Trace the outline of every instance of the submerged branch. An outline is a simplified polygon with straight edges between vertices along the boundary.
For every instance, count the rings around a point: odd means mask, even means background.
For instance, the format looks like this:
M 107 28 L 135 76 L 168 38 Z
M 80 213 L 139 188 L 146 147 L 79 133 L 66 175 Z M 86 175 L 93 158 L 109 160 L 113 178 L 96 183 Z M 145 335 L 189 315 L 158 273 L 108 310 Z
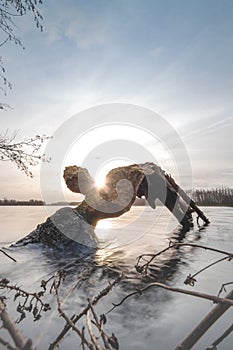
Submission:
M 15 259 L 7 253 L 2 249 L 0 247 L 0 252 L 1 252 L 9 258 L 15 262 L 17 262 L 17 260 Z

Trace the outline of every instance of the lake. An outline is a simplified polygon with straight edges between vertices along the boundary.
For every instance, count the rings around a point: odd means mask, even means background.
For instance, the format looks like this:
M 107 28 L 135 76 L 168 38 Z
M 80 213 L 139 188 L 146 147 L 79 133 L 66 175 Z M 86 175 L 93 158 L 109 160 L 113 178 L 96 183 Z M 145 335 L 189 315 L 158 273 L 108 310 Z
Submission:
M 86 304 L 87 298 L 96 295 L 113 280 L 114 271 L 124 272 L 124 280 L 111 291 L 96 307 L 98 314 L 106 313 L 114 303 L 118 303 L 124 296 L 142 286 L 141 276 L 134 268 L 137 256 L 144 253 L 154 253 L 168 246 L 170 238 L 174 241 L 180 240 L 177 222 L 163 206 L 157 207 L 155 211 L 148 207 L 132 207 L 131 211 L 118 218 L 104 220 L 99 223 L 96 232 L 100 242 L 100 247 L 95 256 L 85 260 L 63 252 L 58 255 L 50 248 L 44 250 L 40 247 L 30 246 L 11 248 L 8 252 L 17 260 L 17 264 L 1 254 L 0 277 L 9 279 L 12 284 L 17 284 L 28 290 L 35 291 L 39 290 L 41 280 L 46 279 L 56 271 L 69 263 L 71 267 L 62 291 L 67 295 L 63 306 L 68 315 L 79 312 Z M 173 350 L 214 306 L 212 302 L 155 288 L 151 288 L 141 295 L 130 298 L 107 315 L 106 329 L 108 333 L 117 335 L 121 350 Z M 151 280 L 161 281 L 173 286 L 217 295 L 222 284 L 233 280 L 232 261 L 221 262 L 200 274 L 194 287 L 184 285 L 185 277 L 223 256 L 216 253 L 188 247 L 172 250 L 168 254 L 159 256 L 153 266 Z M 202 209 L 212 223 L 200 231 L 196 225 L 180 242 L 186 243 L 194 243 L 233 252 L 233 208 L 221 207 L 203 207 Z M 27 234 L 59 208 L 55 207 L 32 206 L 28 207 L 0 206 L 0 246 L 5 247 Z M 24 334 L 33 339 L 34 346 L 41 350 L 46 350 L 64 326 L 64 322 L 58 315 L 54 298 L 47 296 L 53 310 L 44 313 L 40 321 L 34 322 L 29 316 L 18 325 Z M 233 322 L 233 310 L 231 307 L 209 330 L 192 349 L 198 350 L 208 348 Z M 75 333 L 71 332 L 61 344 L 60 349 L 81 349 L 80 340 Z M 218 350 L 232 350 L 233 334 L 231 334 L 218 346 Z M 82 282 L 77 285 L 77 280 L 84 267 L 92 266 L 94 259 L 96 268 L 90 270 Z M 8 300 L 8 312 L 16 318 L 16 305 Z M 2 328 L 0 334 L 4 337 L 6 333 Z M 233 288 L 229 285 L 227 291 Z

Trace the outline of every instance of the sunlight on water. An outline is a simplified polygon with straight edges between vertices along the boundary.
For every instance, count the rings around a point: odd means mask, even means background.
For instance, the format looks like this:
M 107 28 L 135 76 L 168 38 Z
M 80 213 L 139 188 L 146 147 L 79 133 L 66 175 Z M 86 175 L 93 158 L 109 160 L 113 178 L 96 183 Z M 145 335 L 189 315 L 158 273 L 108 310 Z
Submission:
M 160 246 L 161 238 L 164 243 L 164 237 L 170 232 L 176 228 L 178 223 L 166 208 L 162 206 L 159 206 L 154 210 L 147 206 L 136 206 L 128 212 L 117 218 L 112 218 L 98 221 L 95 231 L 100 243 L 100 247 L 116 248 L 123 247 L 127 245 L 128 249 L 134 249 L 133 246 L 129 247 L 133 242 L 144 240 L 145 241 L 140 243 L 145 246 L 151 239 L 156 240 L 157 245 Z
M 99 222 L 98 222 L 96 227 L 97 231 L 99 229 L 108 230 L 112 228 L 112 224 L 110 219 L 106 219 L 104 220 L 99 220 Z
M 97 251 L 96 255 L 96 259 L 97 263 L 103 264 L 104 263 L 109 260 L 110 257 L 114 254 L 114 250 L 108 247 L 104 247 L 106 248 L 101 248 Z
M 134 267 L 138 256 L 143 253 L 155 253 L 168 246 L 169 239 L 178 240 L 179 236 L 176 221 L 167 210 L 162 207 L 157 207 L 155 211 L 147 207 L 133 207 L 130 211 L 118 218 L 103 220 L 98 223 L 96 233 L 100 241 L 100 247 L 94 256 L 88 256 L 80 257 L 64 251 L 58 254 L 51 249 L 43 249 L 36 245 L 13 249 L 9 251 L 16 258 L 17 264 L 11 261 L 3 255 L 0 258 L 0 276 L 9 278 L 12 282 L 34 291 L 38 290 L 41 279 L 46 279 L 58 269 L 67 266 L 69 273 L 65 286 L 67 291 L 72 290 L 65 306 L 67 313 L 72 314 L 80 309 L 80 304 L 85 305 L 88 295 L 94 296 L 113 279 L 114 271 L 122 272 L 126 279 L 127 283 L 114 289 L 108 298 L 104 299 L 100 307 L 100 312 L 104 313 L 112 306 L 112 302 L 117 302 L 130 291 L 141 286 L 141 277 Z M 139 297 L 128 300 L 124 305 L 116 309 L 113 314 L 108 314 L 108 322 L 112 332 L 118 337 L 120 344 L 120 349 L 135 350 L 172 350 L 212 308 L 212 304 L 207 301 L 195 299 L 189 296 L 174 294 L 160 290 L 151 289 L 146 293 Z M 167 255 L 158 257 L 150 272 L 157 279 L 165 279 L 167 283 L 216 295 L 222 283 L 232 280 L 232 261 L 224 262 L 200 274 L 194 287 L 184 286 L 184 279 L 190 273 L 194 273 L 219 257 L 215 254 L 192 249 L 171 250 Z M 233 252 L 232 220 L 233 208 L 204 208 L 205 215 L 210 218 L 211 224 L 199 233 L 197 226 L 187 234 L 185 240 Z M 47 214 L 44 207 L 1 207 L 0 213 L 1 247 L 15 241 L 31 231 L 40 223 L 46 220 Z M 54 312 L 42 317 L 42 322 L 33 323 L 30 319 L 25 319 L 21 326 L 26 334 L 38 341 L 38 350 L 43 350 L 48 348 L 47 344 L 57 336 L 57 330 L 64 326 L 63 320 L 57 318 L 56 306 Z M 198 350 L 207 348 L 232 322 L 233 314 L 231 308 L 203 338 L 193 349 Z M 77 338 L 70 333 L 60 350 L 77 348 Z M 75 288 L 78 277 L 85 269 L 94 266 L 94 270 Z M 229 336 L 217 350 L 232 350 L 232 336 Z M 9 312 L 15 313 L 15 306 L 12 302 L 8 308 Z M 59 208 L 54 207 L 49 209 L 55 211 Z M 160 345 L 155 347 L 159 340 Z

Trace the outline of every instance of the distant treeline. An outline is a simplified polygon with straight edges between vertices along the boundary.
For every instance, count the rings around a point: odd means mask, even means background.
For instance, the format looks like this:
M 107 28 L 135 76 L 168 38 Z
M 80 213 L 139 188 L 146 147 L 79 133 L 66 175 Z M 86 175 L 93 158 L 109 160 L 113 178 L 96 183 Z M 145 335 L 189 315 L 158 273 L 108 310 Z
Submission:
M 45 205 L 45 202 L 41 200 L 30 199 L 30 200 L 25 201 L 21 201 L 13 199 L 2 199 L 4 200 L 0 200 L 0 205 L 2 206 L 6 205 L 7 206 L 40 206 Z
M 33 199 L 20 201 L 21 200 L 9 199 L 2 199 L 4 200 L 0 200 L 0 206 L 5 206 L 3 205 L 10 206 L 41 206 L 45 205 L 58 206 L 62 206 L 69 205 L 74 206 L 80 204 L 80 202 L 70 202 L 62 201 L 53 203 L 45 204 L 47 203 L 41 200 L 37 200 Z
M 227 188 L 221 188 L 206 190 L 208 189 L 200 189 L 191 191 L 191 195 L 192 199 L 196 202 L 197 205 L 204 206 L 233 206 L 233 189 L 231 188 L 225 187 Z
M 204 206 L 228 206 L 233 207 L 233 189 L 226 187 L 227 188 L 207 189 L 202 189 L 190 190 L 186 193 L 195 201 L 197 205 Z M 62 201 L 54 203 L 46 204 L 44 201 L 40 200 L 31 199 L 27 201 L 22 201 L 11 199 L 2 199 L 0 202 L 0 207 L 5 205 L 10 206 L 10 205 L 15 206 L 33 206 L 33 205 L 37 206 L 48 205 L 63 206 L 67 205 L 76 206 L 80 204 L 80 202 L 70 202 Z M 136 198 L 134 205 L 141 206 L 148 205 L 145 198 Z M 159 201 L 156 205 L 160 205 Z
M 225 187 L 227 188 L 207 189 L 202 189 L 188 190 L 187 193 L 195 202 L 197 205 L 202 206 L 229 206 L 233 207 L 233 189 L 231 188 Z M 145 199 L 143 198 L 137 198 L 134 203 L 134 205 L 141 206 L 145 205 L 147 204 Z M 161 202 L 157 201 L 155 205 L 161 205 Z

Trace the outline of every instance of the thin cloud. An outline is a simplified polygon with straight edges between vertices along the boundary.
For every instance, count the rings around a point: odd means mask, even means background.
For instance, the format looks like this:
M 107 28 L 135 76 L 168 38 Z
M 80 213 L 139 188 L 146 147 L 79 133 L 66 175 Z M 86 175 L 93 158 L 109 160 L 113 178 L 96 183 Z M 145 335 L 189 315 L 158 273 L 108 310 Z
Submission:
M 62 40 L 68 39 L 76 44 L 79 49 L 89 49 L 96 46 L 101 46 L 107 43 L 109 39 L 109 27 L 107 21 L 99 15 L 94 16 L 89 13 L 80 9 L 74 8 L 76 9 L 68 8 L 61 13 L 62 8 L 57 8 L 57 13 L 52 19 L 47 27 L 45 27 L 45 33 L 48 44 L 50 45 Z
M 193 136 L 200 135 L 205 135 L 213 133 L 221 128 L 228 128 L 228 127 L 233 125 L 233 117 L 231 116 L 232 117 L 227 117 L 211 124 L 209 126 L 209 124 L 197 129 L 185 134 L 183 137 L 184 138 L 189 138 Z
M 157 47 L 155 48 L 150 51 L 150 55 L 154 57 L 156 57 L 161 56 L 164 52 L 164 48 L 162 47 Z

